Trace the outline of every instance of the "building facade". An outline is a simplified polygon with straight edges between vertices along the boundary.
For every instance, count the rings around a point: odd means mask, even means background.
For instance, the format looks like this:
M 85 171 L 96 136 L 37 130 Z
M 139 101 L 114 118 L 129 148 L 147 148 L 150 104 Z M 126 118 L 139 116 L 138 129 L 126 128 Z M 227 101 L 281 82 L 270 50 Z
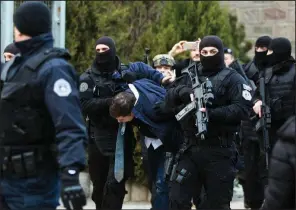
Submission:
M 258 37 L 264 35 L 268 35 L 273 38 L 278 37 L 286 37 L 291 41 L 292 45 L 292 53 L 295 58 L 295 1 L 220 1 L 220 4 L 224 7 L 228 7 L 230 12 L 236 14 L 239 22 L 245 24 L 246 34 L 246 38 L 254 43 Z M 254 56 L 254 46 L 253 49 L 249 52 L 249 56 Z

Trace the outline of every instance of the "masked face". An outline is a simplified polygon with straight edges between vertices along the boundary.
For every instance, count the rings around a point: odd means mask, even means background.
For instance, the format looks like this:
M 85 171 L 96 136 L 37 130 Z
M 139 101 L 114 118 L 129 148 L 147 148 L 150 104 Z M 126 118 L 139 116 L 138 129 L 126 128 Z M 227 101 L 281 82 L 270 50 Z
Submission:
M 11 60 L 15 55 L 11 53 L 7 52 L 6 52 L 2 55 L 4 55 L 5 62 L 7 62 Z
M 103 44 L 100 44 L 96 46 L 96 62 L 98 65 L 107 63 L 114 60 L 114 55 L 113 57 L 112 52 L 108 46 Z
M 266 59 L 267 63 L 266 67 L 270 67 L 287 60 L 291 57 L 291 51 L 292 47 L 290 42 L 288 39 L 281 37 L 280 37 L 272 40 L 267 53 Z
M 254 62 L 256 66 L 260 69 L 264 68 L 265 67 L 267 63 L 266 58 L 267 51 L 272 39 L 268 36 L 261 36 L 256 40 L 255 47 L 255 53 Z
M 96 56 L 95 61 L 97 65 L 98 70 L 106 72 L 110 72 L 115 70 L 116 64 L 116 50 L 114 40 L 109 37 L 102 37 L 96 41 Z
M 206 69 L 210 70 L 214 70 L 220 68 L 222 63 L 221 61 L 221 57 L 218 49 L 214 47 L 204 47 L 201 51 L 201 58 L 200 58 L 202 66 Z M 224 63 L 224 60 L 223 61 Z
M 200 61 L 202 65 L 203 69 L 203 71 L 206 71 L 213 72 L 222 70 L 225 66 L 224 59 L 224 49 L 223 44 L 220 38 L 216 36 L 206 36 L 201 40 L 199 48 L 200 50 Z
M 257 67 L 260 68 L 264 68 L 262 67 L 266 66 L 267 62 L 266 58 L 267 52 L 267 48 L 265 47 L 256 47 L 255 50 L 255 54 L 254 61 Z

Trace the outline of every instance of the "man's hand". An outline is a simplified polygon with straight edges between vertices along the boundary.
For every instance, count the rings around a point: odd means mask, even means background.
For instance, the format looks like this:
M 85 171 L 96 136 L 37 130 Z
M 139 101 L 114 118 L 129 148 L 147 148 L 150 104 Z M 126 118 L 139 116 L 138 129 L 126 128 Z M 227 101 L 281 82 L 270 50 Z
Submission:
M 86 198 L 83 190 L 79 182 L 79 171 L 75 168 L 66 168 L 66 169 L 62 171 L 61 175 L 62 189 L 61 193 L 61 197 L 64 207 L 68 210 L 82 210 L 84 205 L 86 205 Z
M 163 80 L 162 78 L 161 84 L 163 85 L 171 83 L 174 79 L 171 75 L 164 75 Z
M 168 84 L 174 82 L 176 78 L 176 77 L 172 71 L 166 71 L 164 75 L 163 73 L 164 77 L 165 78 L 163 78 L 161 83 L 164 85 L 164 84 Z
M 259 101 L 257 101 L 253 107 L 253 111 L 258 115 L 259 115 L 259 118 L 261 118 L 262 114 L 261 110 L 262 102 L 260 99 Z
M 181 41 L 179 42 L 173 46 L 174 47 L 170 50 L 168 54 L 172 56 L 173 57 L 181 53 L 187 51 L 183 48 L 183 44 L 187 41 Z
M 206 108 L 200 108 L 199 110 L 202 112 L 206 112 L 207 111 Z

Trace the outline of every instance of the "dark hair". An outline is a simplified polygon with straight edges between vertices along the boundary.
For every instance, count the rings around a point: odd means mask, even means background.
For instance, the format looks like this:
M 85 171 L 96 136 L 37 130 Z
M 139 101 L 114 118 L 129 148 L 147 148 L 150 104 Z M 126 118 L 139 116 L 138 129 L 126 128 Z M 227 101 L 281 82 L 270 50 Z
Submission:
M 114 118 L 116 118 L 122 116 L 129 116 L 131 113 L 135 103 L 136 99 L 134 95 L 132 93 L 128 92 L 122 92 L 113 97 L 113 99 L 111 105 L 109 109 L 110 115 Z

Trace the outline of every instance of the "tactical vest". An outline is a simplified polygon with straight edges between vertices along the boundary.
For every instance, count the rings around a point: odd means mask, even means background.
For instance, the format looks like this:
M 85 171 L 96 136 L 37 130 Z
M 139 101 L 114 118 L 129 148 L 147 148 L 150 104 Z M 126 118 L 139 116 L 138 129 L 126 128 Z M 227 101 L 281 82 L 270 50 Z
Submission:
M 91 127 L 88 126 L 88 133 L 93 133 L 94 137 L 95 143 L 102 154 L 108 156 L 114 154 L 116 146 L 117 130 L 118 126 L 118 122 L 110 116 L 109 112 L 107 113 L 98 113 L 100 116 L 100 120 L 96 122 L 91 120 L 91 123 L 95 126 Z M 110 89 L 114 89 L 116 86 L 116 81 L 112 80 L 112 73 L 107 73 L 97 74 L 92 72 L 90 67 L 86 72 L 93 83 L 94 86 L 98 85 L 102 88 L 99 88 L 107 91 L 101 91 L 93 94 L 99 98 L 104 98 L 108 97 L 113 96 L 113 91 L 111 94 Z M 119 70 L 120 74 L 123 71 L 128 69 L 130 67 L 127 65 L 121 64 Z
M 228 105 L 228 102 L 226 101 L 227 97 L 225 97 L 225 93 L 227 89 L 228 84 L 224 84 L 226 83 L 224 81 L 226 77 L 235 72 L 236 71 L 228 68 L 226 68 L 221 71 L 213 76 L 210 76 L 209 79 L 212 83 L 213 87 L 213 93 L 215 97 L 214 103 L 213 104 L 213 108 L 219 107 L 223 106 Z
M 295 106 L 296 80 L 295 82 L 296 75 L 295 68 L 295 64 L 291 64 L 289 71 L 285 72 L 277 72 L 273 73 L 274 67 L 268 68 L 265 71 L 265 80 L 267 95 L 267 103 L 271 109 L 271 114 L 272 122 L 279 121 L 284 121 L 290 117 L 290 116 L 295 114 Z
M 1 89 L 0 110 L 0 147 L 10 146 L 20 148 L 25 151 L 27 148 L 44 146 L 47 147 L 55 142 L 55 130 L 49 113 L 44 102 L 43 90 L 39 83 L 36 80 L 36 78 L 41 66 L 47 61 L 54 58 L 70 59 L 70 55 L 67 50 L 58 48 L 44 50 L 29 58 L 24 64 L 20 66 L 15 75 L 11 78 L 3 82 L 3 85 Z M 11 68 L 10 71 L 15 69 Z
M 223 70 L 218 73 L 214 75 L 209 77 L 209 79 L 212 83 L 213 87 L 213 93 L 215 98 L 211 107 L 209 108 L 216 108 L 230 105 L 228 98 L 226 95 L 226 92 L 229 88 L 230 83 L 225 83 L 225 79 L 231 75 L 232 74 L 238 74 L 235 70 L 228 68 L 224 68 Z M 233 134 L 239 131 L 240 125 L 228 123 L 228 125 L 222 122 L 217 125 L 215 122 L 215 124 L 209 123 L 209 130 L 214 130 L 220 133 L 228 135 Z
M 214 100 L 212 105 L 211 108 L 215 108 L 223 106 L 229 105 L 229 102 L 227 101 L 227 97 L 225 97 L 225 93 L 227 89 L 229 84 L 225 84 L 224 80 L 225 80 L 226 77 L 231 76 L 229 75 L 237 72 L 233 69 L 225 68 L 213 76 L 209 76 L 208 79 L 212 82 L 213 88 Z M 221 123 L 220 125 L 219 123 L 219 131 L 223 132 L 227 133 L 230 132 L 234 132 L 238 130 L 238 126 L 236 125 L 225 125 Z M 202 75 L 202 66 L 198 64 L 197 69 L 199 75 Z M 205 81 L 206 77 L 202 76 L 198 76 L 201 83 Z M 190 73 L 187 69 L 194 69 L 189 67 L 189 68 L 182 70 L 182 73 Z M 209 123 L 209 130 L 215 129 L 211 127 L 210 128 L 211 124 L 212 123 Z M 193 74 L 194 74 L 194 72 L 190 72 Z M 217 131 L 216 127 L 215 130 Z

